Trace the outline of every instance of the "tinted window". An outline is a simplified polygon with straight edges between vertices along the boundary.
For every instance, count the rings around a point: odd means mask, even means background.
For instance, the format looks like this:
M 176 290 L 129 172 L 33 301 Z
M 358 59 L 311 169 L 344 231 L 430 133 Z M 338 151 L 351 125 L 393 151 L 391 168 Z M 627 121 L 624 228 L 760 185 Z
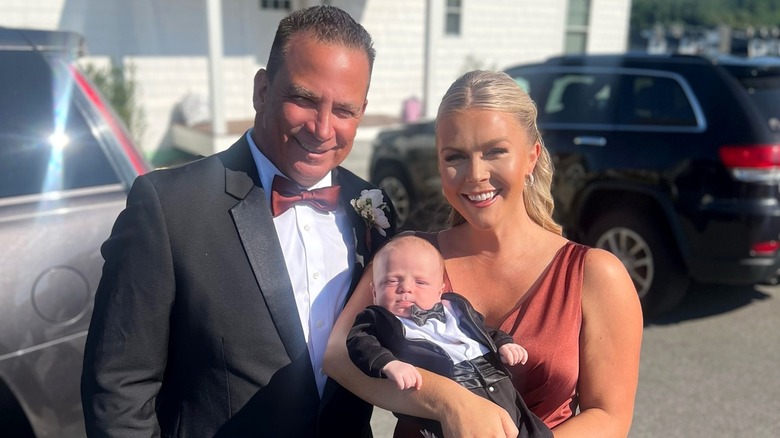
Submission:
M 535 102 L 542 98 L 541 93 L 548 88 L 544 85 L 549 81 L 548 73 L 534 70 L 521 69 L 516 69 L 508 70 L 507 74 L 512 77 L 519 86 L 528 93 Z
M 763 76 L 744 78 L 740 79 L 742 84 L 749 94 L 751 99 L 758 107 L 763 116 L 765 116 L 768 125 L 771 130 L 776 132 L 780 131 L 780 75 L 769 75 Z
M 675 126 L 696 126 L 697 122 L 690 101 L 678 81 L 669 77 L 626 75 L 623 79 L 625 86 L 621 94 L 621 108 L 618 119 L 619 123 L 628 125 Z
M 598 124 L 613 123 L 611 115 L 615 96 L 613 88 L 614 78 L 608 75 L 592 74 L 565 74 L 555 78 L 552 82 L 549 94 L 544 104 L 540 106 L 540 121 L 558 123 Z
M 0 197 L 17 196 L 115 183 L 119 182 L 100 145 L 95 138 L 73 99 L 74 85 L 66 68 L 55 63 L 53 69 L 37 52 L 0 52 Z
M 533 71 L 522 69 L 514 69 L 507 72 L 520 87 L 527 93 L 528 93 L 537 105 L 546 97 L 546 91 L 549 87 L 549 73 L 545 72 Z

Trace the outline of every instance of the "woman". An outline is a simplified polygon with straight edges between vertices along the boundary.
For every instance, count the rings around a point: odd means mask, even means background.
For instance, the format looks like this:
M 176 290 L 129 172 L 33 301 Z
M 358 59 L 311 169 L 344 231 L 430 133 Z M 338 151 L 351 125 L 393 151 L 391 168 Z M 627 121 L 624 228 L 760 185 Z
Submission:
M 530 98 L 507 74 L 475 70 L 459 78 L 444 95 L 437 118 L 436 139 L 443 193 L 454 210 L 450 228 L 427 237 L 440 248 L 452 289 L 465 296 L 486 319 L 487 324 L 501 328 L 529 350 L 529 362 L 513 368 L 514 384 L 531 410 L 552 429 L 556 437 L 624 437 L 629 433 L 637 383 L 642 330 L 642 313 L 632 281 L 618 259 L 606 251 L 584 247 L 562 237 L 560 227 L 552 221 L 552 165 L 536 125 L 536 107 Z M 507 422 L 506 413 L 484 404 L 437 376 L 425 372 L 421 390 L 401 392 L 379 379 L 364 378 L 349 362 L 343 342 L 356 313 L 372 301 L 367 289 L 370 279 L 365 277 L 340 317 L 329 342 L 326 369 L 332 377 L 364 399 L 386 409 L 440 420 L 447 436 L 512 436 L 516 432 Z M 413 436 L 401 421 L 395 436 Z

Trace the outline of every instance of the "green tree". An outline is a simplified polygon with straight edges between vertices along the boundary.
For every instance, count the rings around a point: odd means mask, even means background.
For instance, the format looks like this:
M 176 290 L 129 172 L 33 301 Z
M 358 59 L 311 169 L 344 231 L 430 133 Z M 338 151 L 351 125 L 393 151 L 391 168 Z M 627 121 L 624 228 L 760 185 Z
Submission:
M 93 83 L 110 104 L 119 117 L 126 125 L 130 134 L 136 142 L 140 142 L 146 128 L 145 117 L 145 112 L 138 102 L 138 87 L 135 77 L 135 65 L 129 64 L 125 67 L 112 61 L 110 66 L 102 68 L 88 63 L 83 69 L 84 73 Z
M 656 24 L 670 25 L 677 24 L 712 27 L 719 25 L 727 25 L 735 28 L 758 27 L 765 26 L 770 27 L 780 25 L 780 3 L 776 0 L 632 0 L 631 24 L 633 30 L 649 29 Z

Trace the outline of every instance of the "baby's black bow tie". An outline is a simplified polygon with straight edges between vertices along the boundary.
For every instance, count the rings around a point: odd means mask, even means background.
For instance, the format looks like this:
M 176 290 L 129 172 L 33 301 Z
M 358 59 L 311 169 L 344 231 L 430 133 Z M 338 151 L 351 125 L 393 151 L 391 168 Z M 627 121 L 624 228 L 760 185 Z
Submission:
M 442 303 L 438 302 L 429 310 L 425 310 L 413 304 L 410 309 L 411 313 L 410 318 L 419 326 L 423 326 L 429 318 L 437 319 L 444 323 L 446 320 L 444 312 L 444 308 Z

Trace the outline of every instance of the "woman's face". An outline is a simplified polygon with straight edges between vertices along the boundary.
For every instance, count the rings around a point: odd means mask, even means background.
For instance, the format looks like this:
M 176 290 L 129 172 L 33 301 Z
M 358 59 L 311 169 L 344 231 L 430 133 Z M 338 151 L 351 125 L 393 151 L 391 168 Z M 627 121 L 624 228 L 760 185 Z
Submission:
M 523 193 L 526 175 L 532 172 L 540 150 L 539 144 L 532 145 L 524 129 L 512 114 L 503 112 L 481 109 L 468 109 L 443 115 L 439 118 L 436 136 L 439 170 L 442 180 L 443 193 L 448 201 L 471 225 L 481 229 L 490 229 L 506 218 L 516 218 L 519 212 L 524 212 Z

